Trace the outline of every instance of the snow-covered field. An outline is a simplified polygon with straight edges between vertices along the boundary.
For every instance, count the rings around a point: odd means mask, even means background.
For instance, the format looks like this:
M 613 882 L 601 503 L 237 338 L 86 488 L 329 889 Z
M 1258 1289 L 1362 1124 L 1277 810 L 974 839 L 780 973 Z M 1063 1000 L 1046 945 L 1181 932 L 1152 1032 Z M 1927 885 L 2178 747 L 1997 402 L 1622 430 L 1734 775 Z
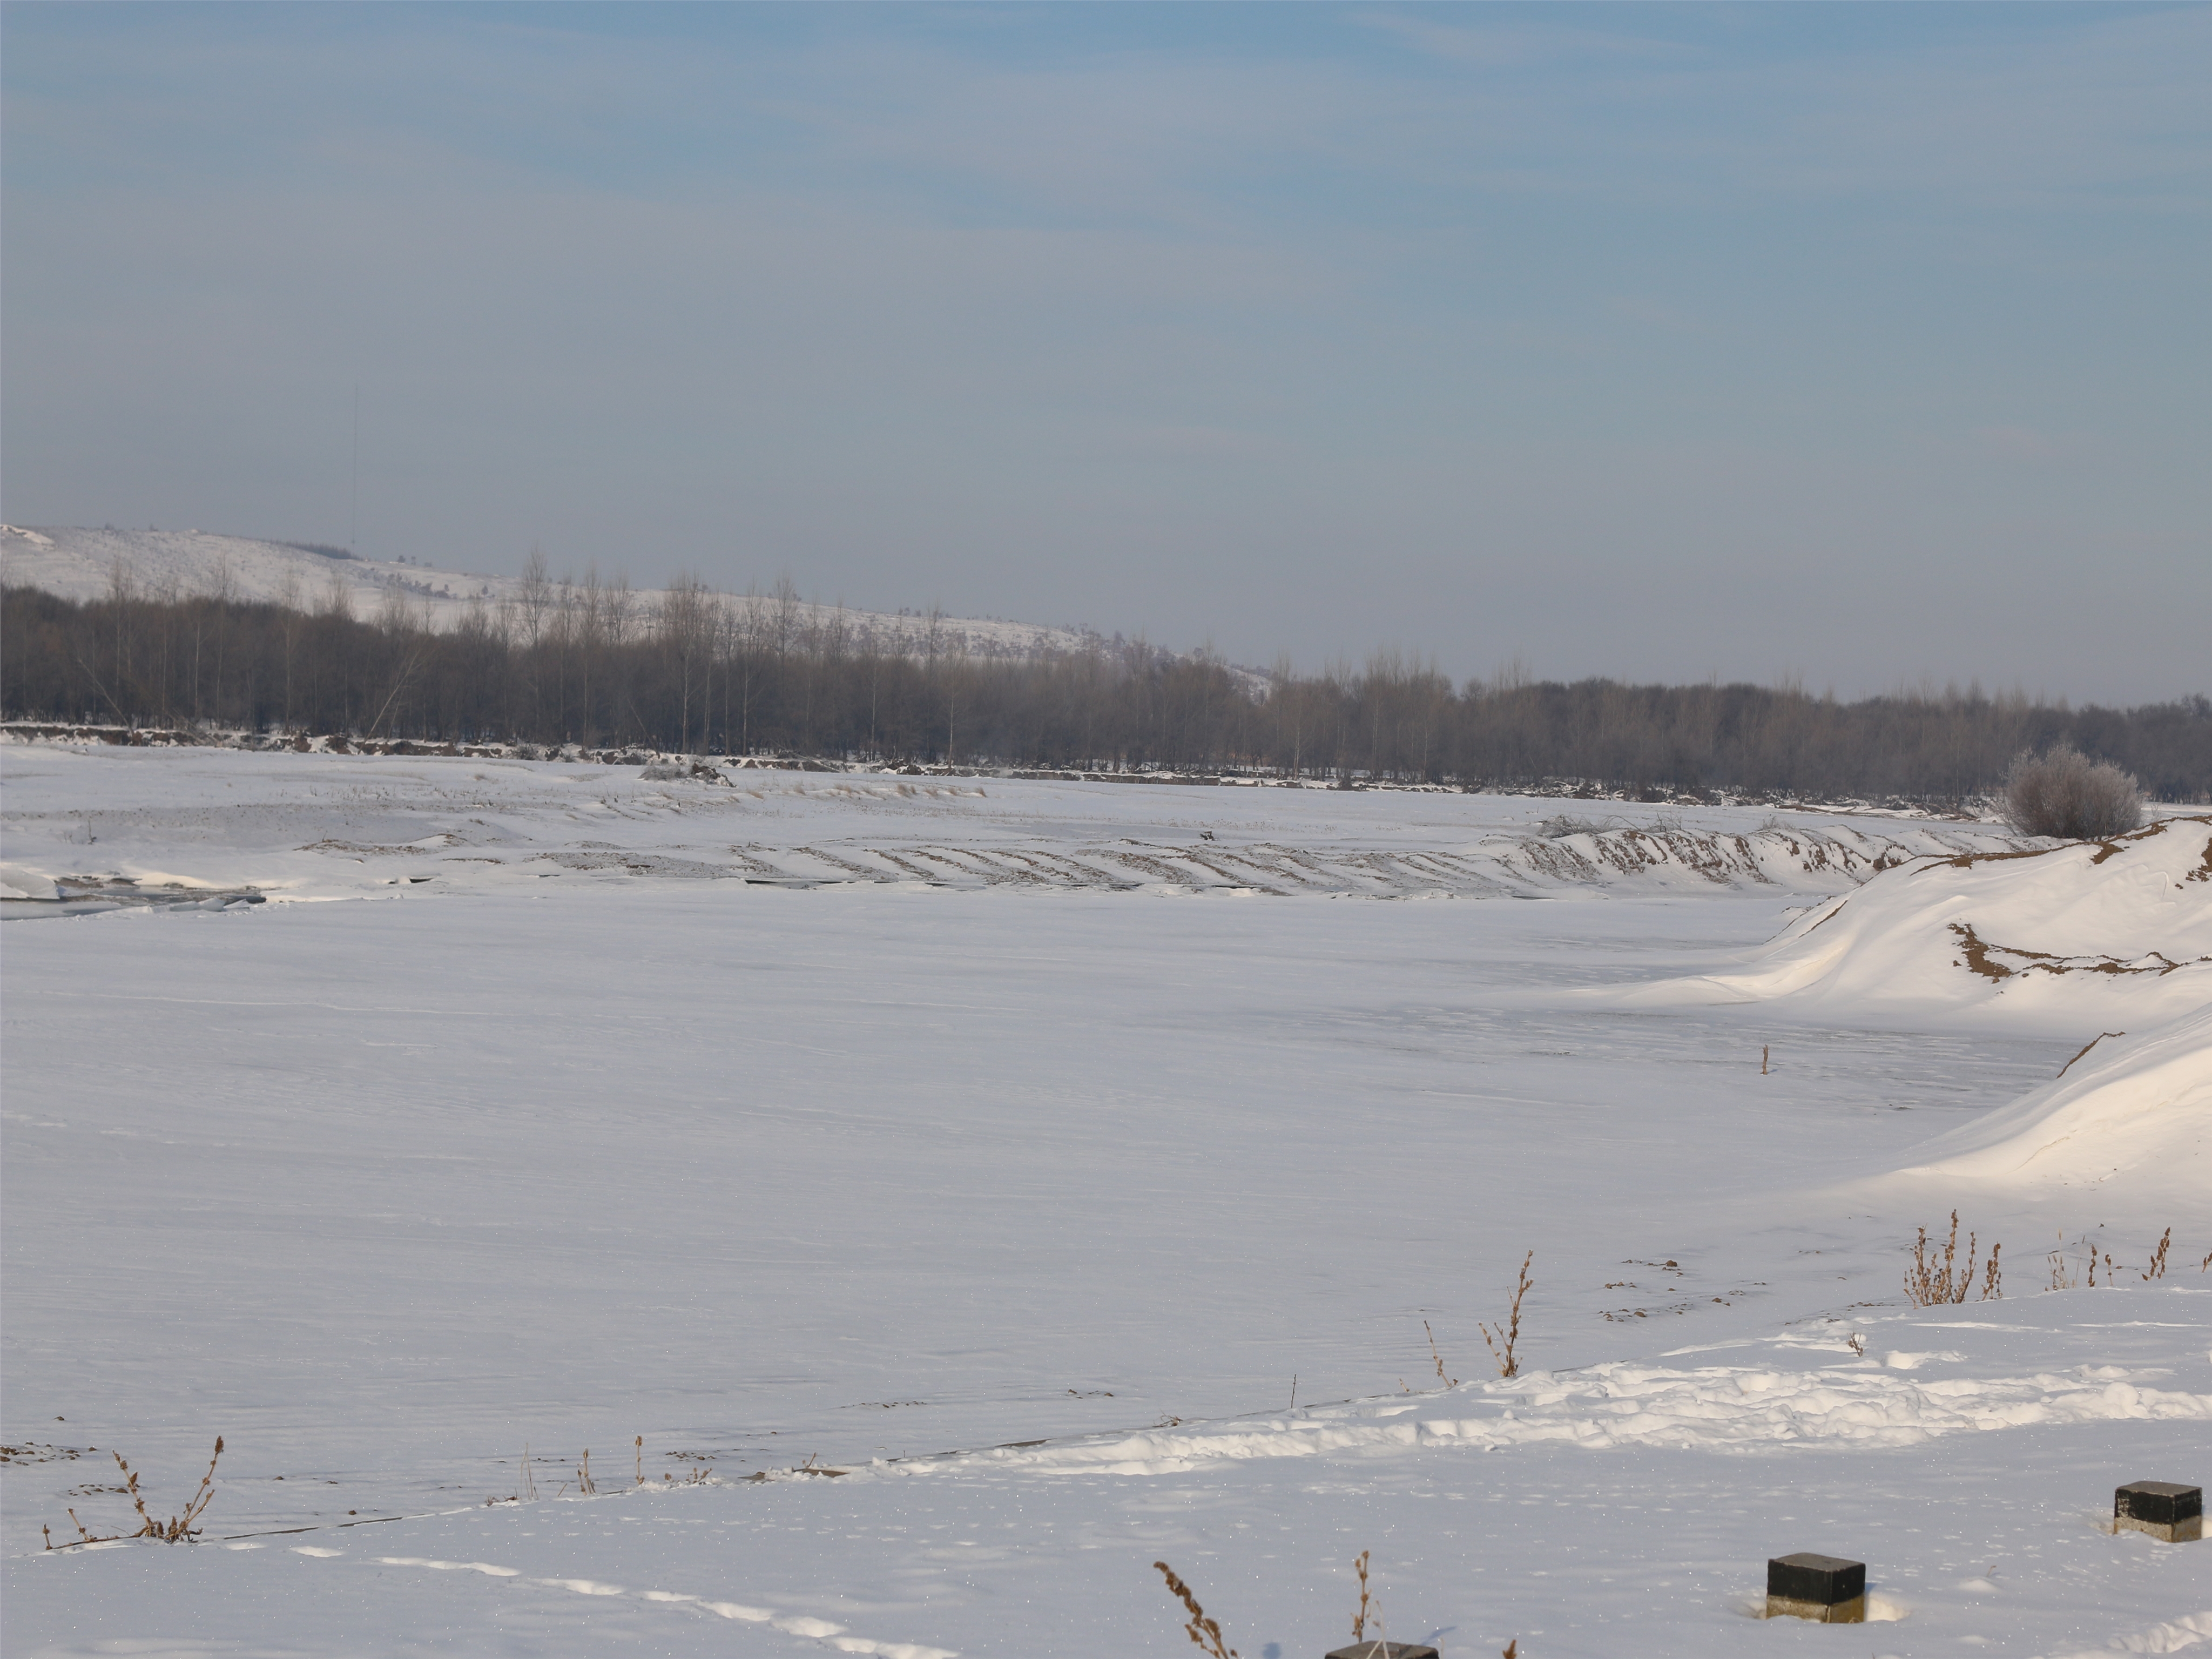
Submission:
M 1990 827 L 1712 809 L 1539 830 L 1561 803 L 1457 795 L 740 773 L 728 785 L 526 763 L 12 745 L 3 750 L 4 1064 L 4 1650 L 13 1654 L 1178 1653 L 1187 1639 L 1153 1561 L 1183 1573 L 1247 1659 L 1314 1659 L 1349 1638 L 1357 1554 L 1370 1550 L 1388 1634 L 1458 1656 L 1672 1654 L 2212 1652 L 2212 1549 L 2106 1530 L 2115 1484 L 2212 1474 L 2212 1055 L 2208 825 L 2026 859 Z M 1752 1618 L 1767 1556 L 1805 1548 L 1867 1560 L 1879 1623 L 1855 1633 Z M 1901 1294 L 1907 1246 L 1956 1206 L 1981 1251 L 2002 1240 L 2002 1298 L 1915 1310 Z M 157 1516 L 187 1501 L 218 1433 L 226 1444 L 198 1547 L 118 1543 L 46 1553 L 41 1541 L 136 1526 L 109 1451 L 128 1457 Z M 1533 1249 L 1512 1381 L 1485 1351 Z

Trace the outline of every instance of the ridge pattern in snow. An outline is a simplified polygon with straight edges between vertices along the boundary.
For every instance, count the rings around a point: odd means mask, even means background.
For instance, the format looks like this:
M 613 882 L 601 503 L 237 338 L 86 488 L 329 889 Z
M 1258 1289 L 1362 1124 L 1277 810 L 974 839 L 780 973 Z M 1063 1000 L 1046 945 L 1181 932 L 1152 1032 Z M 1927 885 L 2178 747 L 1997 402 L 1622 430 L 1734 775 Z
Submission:
M 336 897 L 431 880 L 438 891 L 511 890 L 544 879 L 711 881 L 803 888 L 860 884 L 945 888 L 1382 897 L 1520 896 L 1613 890 L 1698 893 L 1744 890 L 1822 898 L 1911 860 L 2000 848 L 2009 839 L 1984 826 L 1869 822 L 1752 827 L 1752 809 L 1711 808 L 1707 823 L 1595 828 L 1561 837 L 1529 832 L 1547 802 L 1455 794 L 1401 798 L 1305 789 L 1132 787 L 1097 782 L 734 772 L 728 782 L 642 778 L 635 769 L 579 763 L 10 744 L 0 750 L 9 772 L 9 890 L 46 896 L 51 883 L 114 896 L 118 883 L 178 882 L 295 897 Z

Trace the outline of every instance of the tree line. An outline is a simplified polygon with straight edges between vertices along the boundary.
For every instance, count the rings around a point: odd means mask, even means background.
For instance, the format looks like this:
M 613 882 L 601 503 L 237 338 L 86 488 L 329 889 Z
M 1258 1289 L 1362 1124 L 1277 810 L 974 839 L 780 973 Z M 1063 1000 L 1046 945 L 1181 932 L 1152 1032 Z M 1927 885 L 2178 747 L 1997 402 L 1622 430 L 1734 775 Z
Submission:
M 439 629 L 401 589 L 359 616 L 337 585 L 314 605 L 135 592 L 120 580 L 106 597 L 76 602 L 26 586 L 0 591 L 0 707 L 9 719 L 162 726 L 198 726 L 447 742 L 507 742 L 1053 769 L 1248 771 L 1304 777 L 1516 787 L 1571 781 L 1608 790 L 1945 801 L 1990 794 L 2019 755 L 2063 743 L 2133 775 L 2154 799 L 2212 801 L 2212 702 L 2203 696 L 2119 710 L 1953 690 L 1848 701 L 1753 684 L 1632 685 L 1600 678 L 1566 684 L 1504 678 L 1456 685 L 1431 665 L 1382 652 L 1361 666 L 1255 676 L 1205 652 L 1184 656 L 1118 640 L 1041 657 L 973 655 L 954 631 L 891 640 L 780 592 L 733 598 L 686 578 L 644 605 L 622 586 L 566 583 L 526 592 L 523 602 L 474 605 L 454 627 Z

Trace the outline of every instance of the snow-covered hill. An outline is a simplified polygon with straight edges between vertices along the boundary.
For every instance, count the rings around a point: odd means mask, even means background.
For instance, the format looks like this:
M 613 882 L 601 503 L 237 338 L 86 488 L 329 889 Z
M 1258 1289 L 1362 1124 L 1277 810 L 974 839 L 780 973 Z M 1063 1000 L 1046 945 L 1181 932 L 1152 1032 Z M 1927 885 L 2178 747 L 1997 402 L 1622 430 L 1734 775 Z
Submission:
M 396 592 L 434 627 L 452 628 L 475 605 L 520 605 L 526 594 L 522 578 L 443 570 L 416 563 L 357 558 L 341 550 L 202 532 L 0 526 L 0 580 L 80 600 L 106 597 L 120 580 L 138 593 L 159 597 L 212 594 L 315 608 L 341 595 L 357 615 L 371 613 Z M 787 621 L 797 631 L 841 624 L 853 643 L 920 653 L 934 649 L 982 657 L 1023 658 L 1084 650 L 1107 643 L 1095 630 L 988 619 L 874 612 L 793 600 Z M 639 589 L 628 595 L 636 614 L 648 617 L 662 600 L 663 590 Z M 771 597 L 732 599 L 776 617 L 786 607 Z
M 1649 986 L 1623 1000 L 1644 1006 L 1788 1000 L 1795 1006 L 1929 1018 L 1978 1008 L 2034 1018 L 2141 1026 L 2175 1018 L 2212 1001 L 2212 820 L 2170 817 L 2113 840 L 2015 852 L 1959 854 L 1887 870 L 1862 887 L 1804 915 L 1746 968 Z

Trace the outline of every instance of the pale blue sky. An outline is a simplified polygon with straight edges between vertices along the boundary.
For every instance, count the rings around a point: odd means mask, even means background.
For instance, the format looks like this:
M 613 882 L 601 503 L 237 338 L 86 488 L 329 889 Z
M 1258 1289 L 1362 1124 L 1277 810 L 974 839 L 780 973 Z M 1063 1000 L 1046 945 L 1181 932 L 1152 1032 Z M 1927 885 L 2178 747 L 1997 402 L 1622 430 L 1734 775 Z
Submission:
M 1518 653 L 1544 676 L 1802 678 L 1851 695 L 1932 675 L 2113 701 L 2204 690 L 2212 574 L 2212 9 L 2096 7 L 162 7 L 7 5 L 0 328 L 9 522 L 149 524 L 344 541 L 353 386 L 362 387 L 361 548 L 473 569 L 515 570 L 531 546 L 653 586 L 681 568 L 735 587 L 787 571 L 812 596 L 1073 622 L 1308 665 L 1392 644 L 1474 675 Z

